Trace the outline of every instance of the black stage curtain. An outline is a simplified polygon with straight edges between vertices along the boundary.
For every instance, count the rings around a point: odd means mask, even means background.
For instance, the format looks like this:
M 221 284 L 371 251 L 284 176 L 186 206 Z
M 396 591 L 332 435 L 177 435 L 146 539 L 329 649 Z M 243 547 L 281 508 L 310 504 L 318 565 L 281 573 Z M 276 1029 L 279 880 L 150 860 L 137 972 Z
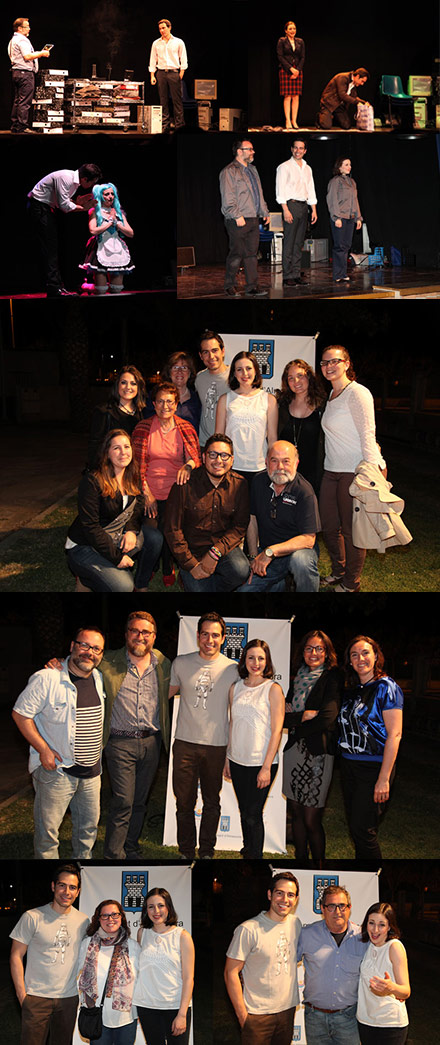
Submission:
M 295 22 L 298 36 L 304 40 L 306 51 L 302 97 L 299 112 L 299 124 L 314 126 L 322 89 L 335 73 L 363 66 L 369 70 L 370 79 L 359 93 L 373 104 L 378 113 L 379 104 L 378 89 L 382 74 L 400 75 L 406 92 L 408 75 L 434 75 L 433 59 L 438 56 L 439 26 L 439 9 L 437 0 L 426 0 L 411 20 L 407 19 L 407 11 L 395 4 L 385 3 L 380 6 L 364 5 L 342 11 L 329 4 L 302 5 L 300 10 L 289 11 L 284 2 L 267 5 L 263 18 L 250 19 L 248 31 L 249 81 L 249 126 L 284 125 L 283 103 L 279 90 L 276 48 L 278 38 L 284 34 L 284 25 L 291 16 Z
M 327 140 L 309 139 L 306 158 L 313 170 L 318 200 L 318 220 L 312 231 L 313 238 L 331 238 L 326 198 L 327 186 L 337 157 L 349 157 L 352 162 L 352 174 L 357 184 L 361 211 L 368 228 L 371 245 L 396 247 L 415 257 L 417 266 L 437 268 L 439 263 L 440 223 L 440 180 L 435 135 L 428 135 L 410 139 L 392 135 L 339 135 Z M 178 144 L 178 246 L 195 246 L 197 265 L 222 264 L 227 253 L 227 239 L 221 214 L 218 176 L 220 169 L 232 160 L 232 135 L 223 134 L 216 136 L 206 134 L 190 139 L 182 138 Z M 270 210 L 281 210 L 275 199 L 275 168 L 290 157 L 290 136 L 265 133 L 254 135 L 255 165 L 260 175 L 267 204 Z M 354 249 L 361 251 L 360 235 Z

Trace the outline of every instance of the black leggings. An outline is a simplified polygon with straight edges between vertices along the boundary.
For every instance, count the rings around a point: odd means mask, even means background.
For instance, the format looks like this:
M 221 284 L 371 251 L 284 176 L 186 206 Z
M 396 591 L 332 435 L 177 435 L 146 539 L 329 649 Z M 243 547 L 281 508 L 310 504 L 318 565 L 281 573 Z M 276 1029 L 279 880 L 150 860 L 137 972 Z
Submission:
M 405 1045 L 408 1033 L 408 1026 L 404 1027 L 375 1027 L 363 1024 L 358 1021 L 358 1027 L 361 1043 L 361 1045 Z
M 171 1031 L 172 1024 L 178 1012 L 178 1009 L 168 1010 L 151 1009 L 137 1006 L 138 1017 L 147 1043 L 147 1045 L 180 1045 L 188 1045 L 191 1022 L 191 1009 L 189 1008 L 187 1014 L 187 1024 L 185 1032 L 179 1036 L 174 1036 Z
M 308 846 L 314 863 L 322 862 L 325 857 L 325 844 L 326 840 L 322 820 L 324 808 L 310 807 L 289 799 L 289 805 L 292 815 L 292 833 L 295 850 L 296 860 L 304 864 L 308 861 Z

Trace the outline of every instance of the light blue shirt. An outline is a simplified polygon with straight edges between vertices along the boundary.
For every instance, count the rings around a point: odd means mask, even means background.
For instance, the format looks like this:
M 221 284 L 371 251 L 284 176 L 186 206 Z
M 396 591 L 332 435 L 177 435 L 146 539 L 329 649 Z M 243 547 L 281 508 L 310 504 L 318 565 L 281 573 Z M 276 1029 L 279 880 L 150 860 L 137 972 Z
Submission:
M 77 689 L 69 677 L 67 658 L 63 662 L 61 671 L 49 669 L 40 670 L 31 676 L 27 685 L 17 699 L 13 710 L 27 718 L 33 719 L 40 734 L 50 747 L 58 752 L 62 760 L 57 766 L 57 771 L 62 772 L 64 767 L 70 767 L 75 764 L 74 751 L 75 741 Z M 94 668 L 92 675 L 101 704 L 101 736 L 104 717 L 104 695 L 102 677 L 99 671 Z M 30 745 L 29 772 L 32 773 L 41 763 L 39 753 Z
M 339 947 L 323 919 L 303 927 L 298 941 L 297 960 L 303 960 L 305 971 L 304 1000 L 319 1008 L 336 1010 L 348 1007 L 357 1002 L 360 964 L 368 945 L 360 940 L 360 927 L 349 921 L 347 932 Z

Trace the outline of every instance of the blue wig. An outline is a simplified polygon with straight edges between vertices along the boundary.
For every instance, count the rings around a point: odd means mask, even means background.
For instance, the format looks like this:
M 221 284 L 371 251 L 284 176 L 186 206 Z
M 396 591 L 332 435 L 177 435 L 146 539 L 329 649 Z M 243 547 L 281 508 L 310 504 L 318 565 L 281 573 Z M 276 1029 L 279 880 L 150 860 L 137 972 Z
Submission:
M 123 216 L 116 187 L 113 183 L 96 184 L 92 190 L 95 201 L 95 211 L 97 223 L 100 226 L 103 220 L 102 213 L 102 192 L 110 188 L 114 193 L 114 208 L 117 216 L 120 221 L 123 221 Z

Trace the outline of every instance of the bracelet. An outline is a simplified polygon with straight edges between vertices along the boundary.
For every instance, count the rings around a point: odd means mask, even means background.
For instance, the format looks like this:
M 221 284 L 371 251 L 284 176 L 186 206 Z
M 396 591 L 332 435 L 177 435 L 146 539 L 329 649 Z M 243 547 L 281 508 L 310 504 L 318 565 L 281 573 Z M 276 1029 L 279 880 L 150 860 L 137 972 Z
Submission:
M 220 551 L 214 546 L 212 546 L 209 550 L 209 555 L 218 562 L 220 560 L 222 556 Z

